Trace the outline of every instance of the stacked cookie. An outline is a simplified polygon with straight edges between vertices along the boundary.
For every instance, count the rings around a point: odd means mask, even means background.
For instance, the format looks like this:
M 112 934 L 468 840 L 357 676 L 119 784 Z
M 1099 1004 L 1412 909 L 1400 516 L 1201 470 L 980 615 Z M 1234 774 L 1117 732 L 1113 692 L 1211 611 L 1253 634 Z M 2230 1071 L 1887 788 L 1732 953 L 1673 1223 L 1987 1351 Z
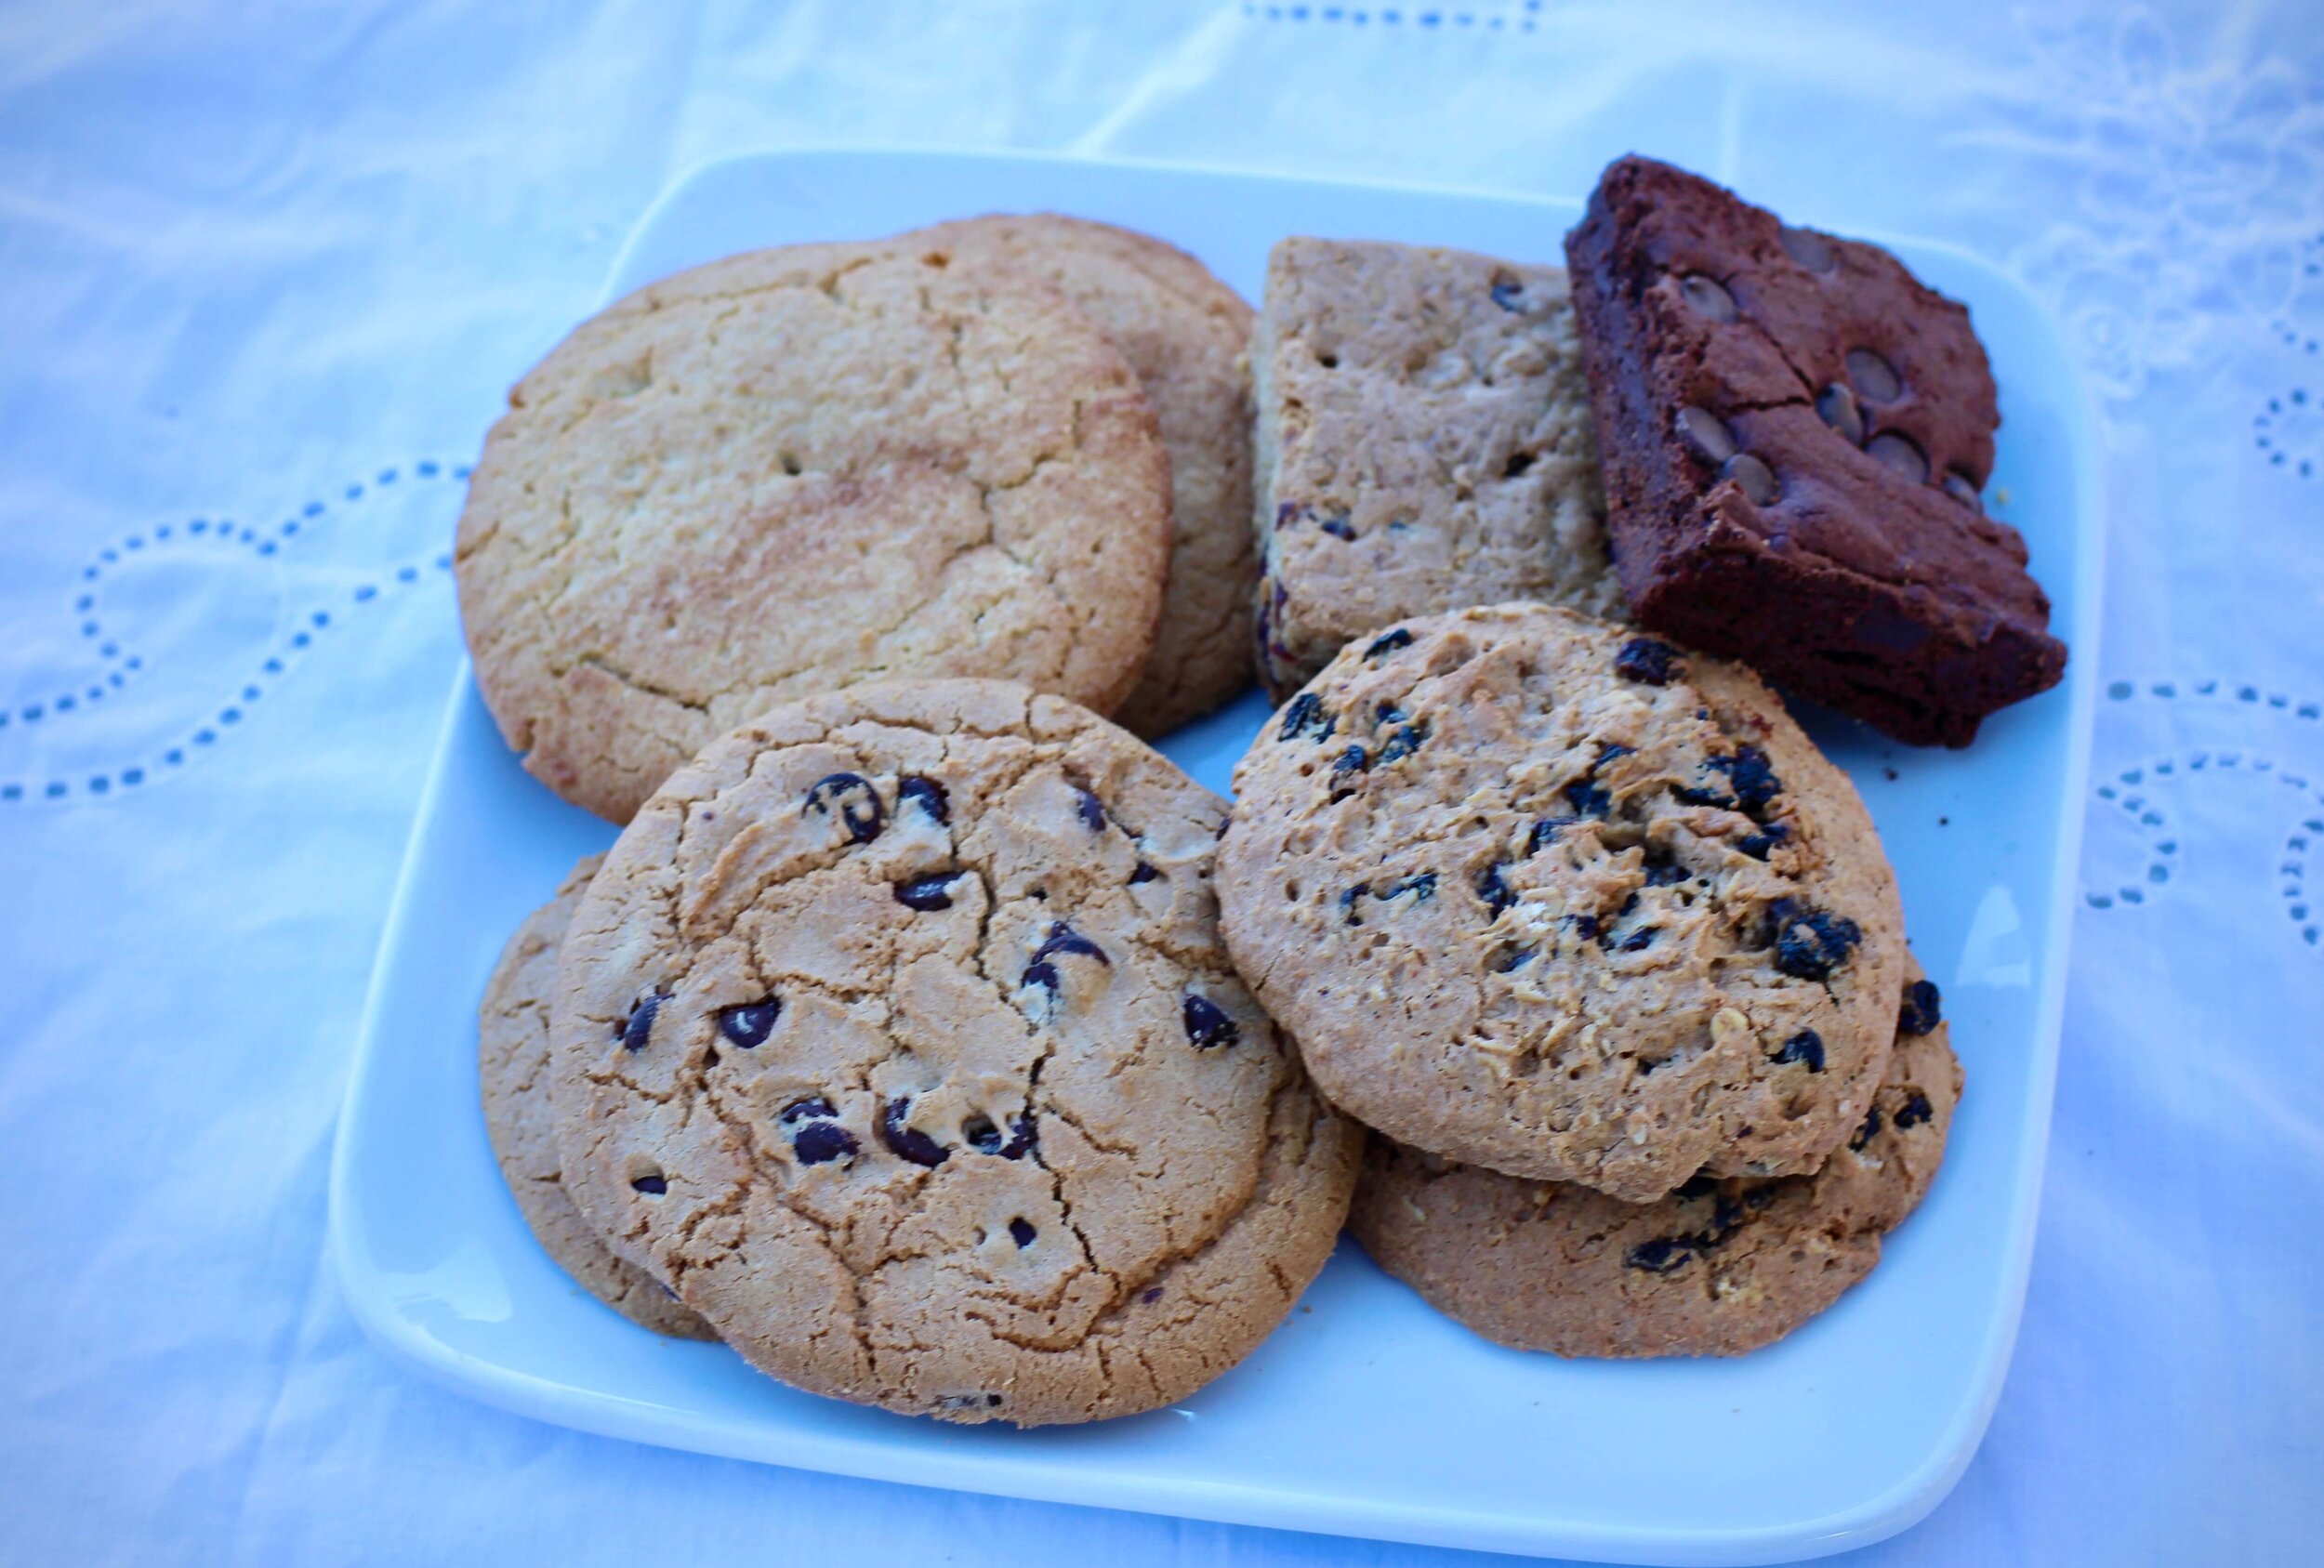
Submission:
M 1294 1304 L 1347 1219 L 1378 1263 L 1490 1338 L 1566 1355 L 1734 1354 L 1783 1336 L 1865 1275 L 1939 1163 L 1961 1078 L 1867 810 L 1753 667 L 1911 738 L 1964 743 L 1984 714 L 2053 679 L 2061 658 L 2015 534 L 1982 516 L 1995 402 L 1966 319 L 1875 249 L 1795 230 L 1677 170 L 1624 160 L 1568 245 L 1575 270 L 1380 242 L 1283 241 L 1257 317 L 1194 259 L 1142 235 L 1060 217 L 971 218 L 876 242 L 757 251 L 656 283 L 585 323 L 517 387 L 476 470 L 456 560 L 477 681 L 508 743 L 550 789 L 625 827 L 511 937 L 481 1010 L 481 1095 L 504 1172 L 541 1245 L 580 1285 L 649 1329 L 722 1340 L 793 1387 L 952 1421 L 1079 1422 L 1175 1402 L 1245 1356 Z M 1280 703 L 1237 769 L 1232 811 L 1145 744 L 1248 686 L 1255 667 Z

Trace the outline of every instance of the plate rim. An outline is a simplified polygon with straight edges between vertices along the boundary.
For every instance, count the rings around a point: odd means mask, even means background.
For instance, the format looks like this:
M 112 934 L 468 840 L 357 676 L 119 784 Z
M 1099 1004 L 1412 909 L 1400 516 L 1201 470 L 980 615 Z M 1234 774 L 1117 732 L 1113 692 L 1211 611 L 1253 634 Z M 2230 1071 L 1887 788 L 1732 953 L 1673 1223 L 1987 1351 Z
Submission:
M 2064 800 L 2050 859 L 2055 887 L 2043 938 L 2055 958 L 2035 1000 L 2027 1108 L 2037 1131 L 2018 1149 L 2009 1185 L 2023 1196 L 2003 1244 L 2005 1311 L 1992 1319 L 1974 1380 L 1923 1460 L 1883 1492 L 1811 1520 L 1736 1530 L 1572 1522 L 1547 1527 L 1537 1516 L 1458 1510 L 1127 1473 L 1107 1478 L 1105 1500 L 1090 1500 L 1085 1478 L 1040 1460 L 961 1451 L 876 1447 L 828 1437 L 803 1453 L 801 1441 L 519 1372 L 443 1342 L 388 1307 L 366 1256 L 354 1184 L 368 1087 L 383 1070 L 381 1019 L 410 925 L 418 869 L 451 771 L 463 709 L 475 682 L 465 651 L 456 669 L 370 973 L 329 1166 L 324 1248 L 350 1312 L 374 1344 L 429 1378 L 519 1415 L 613 1438 L 888 1482 L 1380 1540 L 1611 1561 L 1750 1563 L 1818 1556 L 1868 1545 L 1915 1525 L 1947 1498 L 1981 1445 L 2007 1377 L 2024 1312 L 2053 1126 L 2085 808 L 2094 733 L 2106 541 L 2092 396 L 2053 311 L 2016 275 L 1980 253 L 1949 242 L 1850 227 L 1851 235 L 1953 258 L 2012 294 L 2045 340 L 2039 347 L 2071 392 L 2061 409 L 2070 460 L 2074 626 L 2066 679 Z M 770 146 L 706 157 L 683 169 L 641 210 L 611 261 L 592 312 L 620 297 L 623 278 L 667 213 L 697 185 L 738 166 L 905 160 L 962 165 L 1102 169 L 1477 201 L 1571 212 L 1577 200 L 1511 190 L 1307 174 L 1213 163 L 879 144 Z

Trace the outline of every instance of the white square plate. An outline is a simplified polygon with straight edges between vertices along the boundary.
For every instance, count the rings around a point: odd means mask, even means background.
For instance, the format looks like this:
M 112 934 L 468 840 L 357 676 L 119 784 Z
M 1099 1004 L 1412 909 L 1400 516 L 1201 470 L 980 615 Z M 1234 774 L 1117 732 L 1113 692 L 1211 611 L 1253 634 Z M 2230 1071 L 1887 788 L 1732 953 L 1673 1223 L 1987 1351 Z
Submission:
M 2050 1113 L 2093 698 L 2099 535 L 2085 404 L 2053 325 L 2017 284 L 1965 255 L 1896 243 L 1920 276 L 1971 306 L 2002 389 L 1996 509 L 2024 530 L 2074 656 L 2064 687 L 1996 717 L 1964 753 L 1912 750 L 1820 715 L 1807 721 L 1865 793 L 1899 873 L 1915 948 L 1941 985 L 1969 1081 L 1942 1176 L 1870 1279 L 1782 1344 L 1736 1361 L 1569 1362 L 1498 1349 L 1435 1313 L 1345 1245 L 1302 1304 L 1247 1363 L 1176 1408 L 1079 1430 L 964 1429 L 855 1407 L 781 1388 L 722 1347 L 657 1339 L 583 1295 L 533 1243 L 493 1164 L 479 1107 L 473 1008 L 507 933 L 613 830 L 557 800 L 519 769 L 462 671 L 387 927 L 335 1157 L 330 1233 L 350 1304 L 380 1346 L 480 1398 L 544 1419 L 640 1441 L 866 1477 L 1283 1527 L 1531 1553 L 1681 1562 L 1754 1562 L 1856 1547 L 1913 1523 L 1950 1489 L 1983 1435 L 2007 1365 L 2025 1289 Z M 1123 223 L 1175 241 L 1255 299 L 1270 244 L 1286 233 L 1394 238 L 1554 261 L 1578 204 L 1076 161 L 895 152 L 814 152 L 743 157 L 697 170 L 648 213 L 615 269 L 607 297 L 680 268 L 770 243 L 871 236 L 975 211 L 1055 209 Z M 1255 694 L 1163 748 L 1217 791 L 1264 713 Z

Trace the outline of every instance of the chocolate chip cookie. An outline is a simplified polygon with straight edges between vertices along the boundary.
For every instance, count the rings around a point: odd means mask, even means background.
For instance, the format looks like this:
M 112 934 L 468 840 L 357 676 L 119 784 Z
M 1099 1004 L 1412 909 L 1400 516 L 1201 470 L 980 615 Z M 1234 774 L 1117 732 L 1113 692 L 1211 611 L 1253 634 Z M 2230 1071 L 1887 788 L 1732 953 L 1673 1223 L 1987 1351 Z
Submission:
M 996 258 L 1045 278 L 1090 316 L 1132 368 L 1155 412 L 1169 460 L 1174 525 L 1169 580 L 1155 644 L 1138 684 L 1111 717 L 1142 737 L 1158 738 L 1233 698 L 1252 682 L 1251 654 L 1243 628 L 1258 574 L 1251 528 L 1251 402 L 1247 353 L 1252 316 L 1250 308 L 1195 258 L 1153 237 L 1106 224 L 1052 214 L 983 217 L 943 224 L 905 236 L 903 242 L 972 259 Z
M 483 699 L 528 769 L 565 797 L 619 823 L 700 745 L 774 703 L 864 680 L 918 675 L 1005 676 L 1108 710 L 1135 684 L 1153 639 L 1170 546 L 1169 463 L 1134 372 L 1086 316 L 1042 281 L 997 262 L 954 265 L 944 256 L 877 244 L 798 246 L 738 256 L 647 285 L 583 324 L 517 386 L 485 445 L 460 523 L 456 565 L 465 628 Z
M 1294 1051 L 1237 980 L 1216 929 L 1210 861 L 1225 808 L 1148 747 L 1077 705 L 997 681 L 871 684 L 777 707 L 713 744 L 659 790 L 623 834 L 581 903 L 563 947 L 554 1020 L 561 1155 L 583 1208 L 756 1365 L 799 1389 L 957 1421 L 1076 1422 L 1168 1404 L 1230 1367 L 1265 1336 L 1327 1258 L 1353 1186 L 1359 1136 L 1310 1088 Z
M 1904 953 L 1896 885 L 1859 797 L 1750 672 L 1550 606 L 1505 605 L 1403 623 L 1353 644 L 1273 718 L 1237 767 L 1233 823 L 1219 853 L 1222 925 L 1239 971 L 1300 1045 L 1317 1086 L 1340 1108 L 1400 1141 L 1518 1176 L 1583 1182 L 1633 1203 L 1659 1197 L 1694 1175 L 1779 1175 L 1812 1170 L 1863 1115 L 1887 1061 Z
M 627 1317 L 657 1333 L 694 1338 L 714 1338 L 713 1330 L 650 1274 L 612 1254 L 562 1186 L 547 1067 L 549 1055 L 548 1023 L 558 951 L 574 910 L 602 858 L 593 855 L 579 862 L 549 903 L 529 916 L 511 937 L 487 984 L 479 1016 L 482 1099 L 488 1133 L 504 1177 L 535 1238 L 552 1259 L 579 1284 Z
M 1864 1119 L 1816 1173 L 1770 1179 L 1696 1178 L 1657 1203 L 1631 1206 L 1576 1184 L 1529 1181 L 1455 1164 L 1373 1137 L 1350 1225 L 1374 1259 L 1448 1314 L 1500 1344 L 1569 1356 L 1736 1355 L 1773 1342 L 1825 1309 L 1877 1264 L 1884 1237 L 1919 1206 L 1941 1161 L 1962 1075 L 1934 1007 L 1936 989 L 1915 970 L 1884 1081 Z
M 2021 535 L 1982 511 L 1999 418 L 1994 382 L 1965 308 L 1924 286 L 1884 249 L 1787 225 L 1710 182 L 1655 161 L 1630 156 L 1608 167 L 1568 245 L 1623 587 L 1641 624 L 1718 654 L 1743 659 L 1775 681 L 1915 744 L 1967 744 L 1987 714 L 2055 685 L 2066 663 Z
M 1257 516 L 1265 573 L 1258 606 L 1261 670 L 1276 701 L 1308 679 L 1349 640 L 1405 617 L 1520 599 L 1556 602 L 1599 614 L 1620 613 L 1621 595 L 1609 567 L 1584 364 L 1564 270 L 1453 250 L 1380 243 L 1288 238 L 1274 247 L 1251 354 L 1257 385 L 1260 490 Z

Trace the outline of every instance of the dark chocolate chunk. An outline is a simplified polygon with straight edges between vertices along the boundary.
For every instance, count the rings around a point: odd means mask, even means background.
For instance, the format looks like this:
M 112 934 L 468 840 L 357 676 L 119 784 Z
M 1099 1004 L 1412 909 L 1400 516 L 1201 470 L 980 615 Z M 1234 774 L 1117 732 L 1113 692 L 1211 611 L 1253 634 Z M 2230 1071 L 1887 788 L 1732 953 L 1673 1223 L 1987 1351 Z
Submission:
M 1370 765 L 1370 758 L 1367 748 L 1360 744 L 1351 744 L 1333 763 L 1332 773 L 1335 781 L 1343 779 L 1353 774 L 1367 771 Z
M 877 790 L 868 781 L 856 774 L 842 772 L 829 774 L 811 787 L 805 800 L 805 809 L 826 816 L 836 808 L 852 843 L 867 843 L 878 837 L 884 823 L 884 811 Z
M 1882 1115 L 1876 1103 L 1868 1112 L 1866 1118 L 1850 1139 L 1847 1147 L 1852 1151 L 1859 1152 L 1882 1130 Z
M 1650 946 L 1659 928 L 1654 927 L 1643 927 L 1632 931 L 1618 943 L 1618 950 L 1624 952 L 1636 952 L 1644 950 Z
M 781 1112 L 778 1119 L 784 1125 L 788 1126 L 803 1120 L 815 1119 L 829 1119 L 836 1116 L 836 1112 L 826 1100 L 820 1096 L 812 1096 L 794 1101 Z
M 1736 805 L 1747 814 L 1758 818 L 1781 792 L 1783 787 L 1763 750 L 1746 743 L 1731 755 L 1712 756 L 1702 764 L 1707 770 L 1725 773 L 1733 788 Z
M 952 907 L 952 901 L 947 890 L 960 874 L 956 871 L 933 874 L 900 882 L 893 886 L 893 895 L 898 902 L 914 910 L 924 912 L 941 911 Z
M 1530 856 L 1555 840 L 1561 831 L 1577 820 L 1573 818 L 1539 819 L 1529 828 L 1525 854 Z
M 1091 790 L 1076 784 L 1076 812 L 1085 826 L 1092 832 L 1103 831 L 1108 819 L 1103 803 Z
M 1377 896 L 1384 901 L 1409 894 L 1415 896 L 1415 902 L 1426 902 L 1433 898 L 1437 882 L 1437 874 L 1431 872 L 1408 875 L 1392 883 Z
M 1490 286 L 1490 297 L 1497 306 L 1512 312 L 1521 312 L 1524 309 L 1523 283 L 1513 278 L 1502 277 L 1495 280 Z
M 1359 926 L 1363 923 L 1358 906 L 1359 901 L 1370 893 L 1368 884 L 1356 884 L 1342 890 L 1338 901 L 1343 914 L 1344 923 L 1350 926 Z
M 1021 1159 L 1035 1149 L 1037 1140 L 1036 1125 L 1029 1114 L 1018 1117 L 1012 1125 L 1010 1140 L 997 1152 L 1001 1158 L 1012 1160 Z
M 630 1052 L 641 1051 L 649 1044 L 653 1026 L 666 995 L 658 989 L 647 993 L 639 998 L 626 1021 L 620 1036 L 624 1048 Z
M 1488 865 L 1477 878 L 1475 888 L 1480 899 L 1496 916 L 1516 902 L 1516 896 L 1507 885 L 1502 876 L 1504 863 L 1497 861 Z
M 905 805 L 914 806 L 940 825 L 949 825 L 948 794 L 942 783 L 923 775 L 906 774 L 898 780 L 899 811 Z
M 1416 723 L 1402 726 L 1392 731 L 1377 758 L 1378 765 L 1386 766 L 1412 754 L 1431 734 L 1431 725 L 1424 719 Z
M 1187 1037 L 1199 1049 L 1209 1049 L 1235 1045 L 1239 1039 L 1239 1027 L 1232 1018 L 1208 998 L 1196 995 L 1188 995 L 1182 1003 L 1182 1021 Z
M 1657 887 L 1673 885 L 1687 880 L 1692 874 L 1666 850 L 1649 848 L 1643 855 L 1643 865 L 1645 886 Z
M 1163 1287 L 1156 1285 L 1148 1288 L 1142 1293 L 1140 1299 L 1145 1304 L 1151 1305 L 1159 1301 L 1163 1295 Z
M 1410 645 L 1413 639 L 1411 632 L 1399 626 L 1380 636 L 1367 648 L 1364 657 L 1367 660 L 1376 660 Z
M 1818 1034 L 1813 1030 L 1802 1030 L 1786 1040 L 1774 1059 L 1778 1064 L 1803 1063 L 1812 1073 L 1821 1073 L 1825 1064 L 1825 1048 Z
M 889 1101 L 882 1114 L 880 1131 L 882 1140 L 894 1153 L 911 1163 L 929 1167 L 939 1166 L 947 1158 L 948 1152 L 929 1136 L 907 1124 L 912 1100 L 907 1097 L 898 1097 Z
M 1098 944 L 1074 931 L 1067 922 L 1059 921 L 1051 923 L 1041 943 L 1032 956 L 1036 962 L 1062 955 L 1087 956 L 1110 966 L 1110 958 Z
M 1908 1129 L 1929 1121 L 1933 1115 L 1933 1107 L 1924 1093 L 1915 1089 L 1904 1104 L 1894 1113 L 1894 1125 L 1900 1130 Z
M 662 1173 L 652 1173 L 637 1176 L 631 1179 L 630 1184 L 635 1191 L 648 1195 L 662 1195 L 667 1192 L 667 1180 Z
M 1319 525 L 1323 533 L 1344 541 L 1354 541 L 1356 534 L 1349 519 L 1344 513 L 1326 518 Z
M 1155 879 L 1159 875 L 1156 869 L 1150 863 L 1141 860 L 1135 864 L 1128 881 L 1133 885 L 1145 883 Z
M 1618 652 L 1614 667 L 1618 676 L 1629 680 L 1657 687 L 1665 686 L 1672 675 L 1678 653 L 1672 645 L 1656 639 L 1641 637 L 1628 639 Z
M 1606 788 L 1596 784 L 1593 777 L 1585 777 L 1565 784 L 1562 793 L 1579 817 L 1604 818 L 1609 815 L 1611 809 L 1611 795 Z
M 1906 987 L 1899 1018 L 1898 1029 L 1900 1034 L 1918 1036 L 1928 1034 L 1942 1022 L 1941 998 L 1938 988 L 1934 982 L 1924 978 L 1914 982 Z
M 1652 1273 L 1668 1274 L 1684 1266 L 1693 1256 L 1693 1245 L 1687 1237 L 1665 1236 L 1637 1245 L 1626 1253 L 1624 1262 L 1627 1267 Z
M 779 1019 L 782 1004 L 779 998 L 771 995 L 757 1002 L 722 1008 L 718 1015 L 718 1023 L 720 1034 L 733 1044 L 745 1048 L 752 1048 L 763 1043 Z
M 816 1165 L 853 1156 L 858 1151 L 857 1140 L 845 1127 L 829 1121 L 812 1121 L 800 1127 L 792 1139 L 792 1148 L 797 1158 L 804 1165 Z M 937 1150 L 937 1160 L 927 1164 L 941 1163 L 943 1152 Z
M 1030 1246 L 1036 1238 L 1037 1229 L 1021 1216 L 1010 1219 L 1008 1226 L 1010 1236 L 1021 1249 Z

